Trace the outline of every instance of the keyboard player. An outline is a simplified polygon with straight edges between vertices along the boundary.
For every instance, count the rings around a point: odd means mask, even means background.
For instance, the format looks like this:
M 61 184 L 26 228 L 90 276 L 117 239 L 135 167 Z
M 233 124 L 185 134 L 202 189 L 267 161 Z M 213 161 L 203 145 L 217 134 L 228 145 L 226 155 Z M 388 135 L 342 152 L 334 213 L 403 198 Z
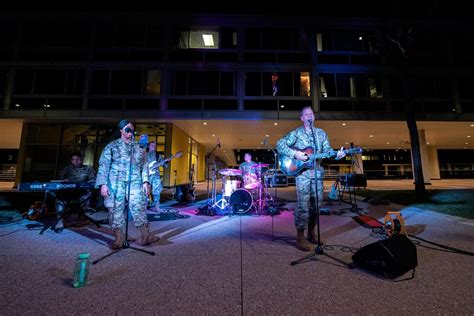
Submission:
M 79 204 L 78 214 L 76 222 L 76 225 L 80 225 L 82 220 L 85 219 L 84 213 L 89 205 L 92 193 L 92 190 L 80 190 L 75 192 L 74 191 L 61 191 L 56 193 L 55 205 L 57 220 L 54 231 L 58 233 L 62 232 L 64 225 L 64 218 L 65 212 L 71 205 L 73 202 Z M 81 153 L 77 152 L 73 152 L 70 156 L 70 163 L 62 171 L 59 175 L 59 179 L 69 182 L 89 182 L 93 185 L 96 179 L 96 171 L 91 167 L 83 164 L 83 158 Z

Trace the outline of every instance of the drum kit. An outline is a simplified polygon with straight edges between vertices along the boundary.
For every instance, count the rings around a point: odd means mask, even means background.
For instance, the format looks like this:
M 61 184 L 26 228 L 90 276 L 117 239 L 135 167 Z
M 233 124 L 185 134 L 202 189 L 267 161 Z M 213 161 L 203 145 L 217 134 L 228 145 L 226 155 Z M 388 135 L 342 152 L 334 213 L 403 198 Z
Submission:
M 254 173 L 243 174 L 241 170 L 235 169 L 222 169 L 218 172 L 222 177 L 222 198 L 213 205 L 222 209 L 226 209 L 231 212 L 239 214 L 245 214 L 253 208 L 258 214 L 260 214 L 273 203 L 273 198 L 268 192 L 266 184 L 263 180 L 265 176 L 263 170 L 269 166 L 268 164 L 255 164 L 250 167 Z

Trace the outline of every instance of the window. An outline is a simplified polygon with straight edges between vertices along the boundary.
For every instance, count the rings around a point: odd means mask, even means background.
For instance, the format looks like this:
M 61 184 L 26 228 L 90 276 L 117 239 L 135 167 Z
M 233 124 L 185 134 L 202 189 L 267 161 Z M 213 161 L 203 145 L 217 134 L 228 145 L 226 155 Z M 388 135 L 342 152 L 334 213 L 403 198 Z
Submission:
M 245 78 L 246 96 L 310 96 L 310 81 L 309 72 L 247 72 Z
M 219 35 L 219 31 L 218 27 L 191 27 L 190 29 L 186 29 L 178 32 L 178 40 L 177 47 L 181 49 L 197 48 L 208 49 L 216 49 L 220 48 Z M 226 37 L 227 35 L 225 42 L 226 46 L 229 45 L 229 36 L 231 36 L 226 28 Z
M 229 96 L 236 96 L 235 72 L 203 71 L 175 71 L 171 94 L 176 96 L 197 95 Z

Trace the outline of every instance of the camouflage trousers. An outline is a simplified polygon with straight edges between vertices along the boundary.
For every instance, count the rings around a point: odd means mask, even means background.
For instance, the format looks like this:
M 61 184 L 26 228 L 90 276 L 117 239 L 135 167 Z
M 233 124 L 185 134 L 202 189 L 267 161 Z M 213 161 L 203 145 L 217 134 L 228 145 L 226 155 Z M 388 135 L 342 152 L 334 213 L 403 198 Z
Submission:
M 109 222 L 112 229 L 117 228 L 122 228 L 125 224 L 125 211 L 124 213 L 128 195 L 128 186 L 127 182 L 120 181 L 112 188 L 110 188 L 110 196 L 104 199 L 104 206 L 108 208 L 109 214 Z M 130 196 L 129 207 L 135 226 L 138 227 L 148 222 L 147 217 L 145 212 L 146 208 L 146 197 L 141 184 L 132 184 L 130 190 Z
M 294 212 L 294 216 L 295 224 L 297 230 L 303 230 L 308 228 L 308 223 L 309 219 L 315 220 L 317 214 L 316 211 L 316 201 L 311 199 L 314 195 L 314 185 L 315 183 L 313 177 L 311 175 L 311 170 L 308 170 L 296 177 L 296 189 L 297 195 L 298 205 Z M 317 189 L 318 193 L 317 195 L 318 205 L 321 206 L 323 199 L 323 175 L 318 174 Z
M 150 176 L 149 178 L 152 189 L 153 201 L 153 205 L 152 203 L 151 207 L 159 207 L 160 201 L 160 197 L 163 187 L 162 183 L 161 178 L 160 176 Z

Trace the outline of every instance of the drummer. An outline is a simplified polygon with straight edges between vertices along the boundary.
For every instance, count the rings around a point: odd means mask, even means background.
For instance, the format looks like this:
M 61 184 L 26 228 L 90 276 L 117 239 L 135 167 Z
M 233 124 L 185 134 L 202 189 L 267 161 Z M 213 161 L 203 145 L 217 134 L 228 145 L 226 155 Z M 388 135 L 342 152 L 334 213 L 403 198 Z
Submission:
M 245 188 L 250 187 L 254 188 L 253 187 L 256 183 L 258 186 L 258 177 L 256 173 L 256 162 L 252 161 L 252 157 L 251 153 L 246 152 L 244 156 L 244 162 L 240 164 L 239 169 L 242 173 L 243 180 Z

